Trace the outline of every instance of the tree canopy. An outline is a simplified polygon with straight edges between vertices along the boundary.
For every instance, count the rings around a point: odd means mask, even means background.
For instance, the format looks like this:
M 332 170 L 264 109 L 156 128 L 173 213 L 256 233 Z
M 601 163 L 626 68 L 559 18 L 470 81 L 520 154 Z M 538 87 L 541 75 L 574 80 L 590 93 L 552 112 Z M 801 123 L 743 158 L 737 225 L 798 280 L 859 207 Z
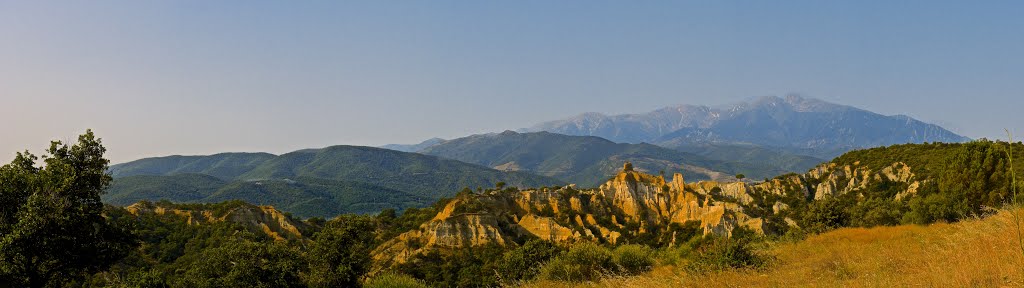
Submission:
M 38 157 L 28 152 L 18 153 L 11 163 L 0 167 L 0 282 L 11 283 L 15 286 L 40 287 L 60 286 L 66 281 L 75 280 L 104 269 L 125 256 L 136 243 L 128 230 L 107 221 L 103 216 L 103 205 L 100 200 L 100 195 L 111 182 L 111 176 L 106 173 L 109 161 L 103 157 L 106 150 L 93 132 L 89 130 L 78 138 L 78 143 L 70 145 L 54 140 L 43 157 L 43 165 L 36 164 Z

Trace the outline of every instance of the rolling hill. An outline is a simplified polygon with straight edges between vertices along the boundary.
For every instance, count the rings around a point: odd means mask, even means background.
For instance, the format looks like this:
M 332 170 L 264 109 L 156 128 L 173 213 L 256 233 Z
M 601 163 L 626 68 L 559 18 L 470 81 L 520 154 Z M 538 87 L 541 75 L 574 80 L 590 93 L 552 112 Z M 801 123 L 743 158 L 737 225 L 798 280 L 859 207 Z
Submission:
M 400 209 L 427 205 L 443 197 L 451 196 L 464 187 L 491 187 L 498 182 L 504 182 L 511 186 L 543 186 L 565 184 L 556 179 L 519 172 L 500 171 L 462 162 L 425 155 L 377 148 L 353 146 L 334 146 L 326 148 L 301 150 L 277 156 L 266 154 L 220 154 L 208 156 L 175 156 L 143 159 L 111 166 L 115 181 L 103 198 L 105 202 L 117 205 L 126 205 L 142 200 L 169 200 L 177 202 L 216 202 L 235 199 L 263 205 L 268 204 L 300 216 L 331 216 L 343 213 L 374 213 L 386 208 Z
M 714 160 L 695 154 L 673 150 L 649 144 L 631 144 L 615 143 L 598 137 L 586 136 L 569 136 L 546 132 L 524 133 L 508 131 L 498 134 L 477 135 L 446 141 L 423 150 L 420 153 L 458 160 L 508 171 L 525 171 L 535 174 L 549 176 L 590 188 L 603 182 L 618 171 L 623 163 L 629 161 L 639 170 L 655 173 L 662 171 L 682 171 L 687 180 L 732 179 L 734 175 L 741 173 L 753 178 L 767 178 L 786 172 L 773 166 Z

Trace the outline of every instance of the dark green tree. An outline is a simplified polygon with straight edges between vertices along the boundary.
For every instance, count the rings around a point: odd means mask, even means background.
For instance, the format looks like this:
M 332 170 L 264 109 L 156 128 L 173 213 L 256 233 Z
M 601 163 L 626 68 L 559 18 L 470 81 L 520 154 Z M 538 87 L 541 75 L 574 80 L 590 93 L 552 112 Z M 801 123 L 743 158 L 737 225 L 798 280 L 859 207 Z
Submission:
M 505 283 L 515 283 L 521 280 L 528 280 L 536 276 L 539 271 L 541 266 L 547 261 L 561 253 L 561 249 L 553 243 L 549 241 L 537 240 L 529 240 L 521 246 L 509 251 L 505 252 L 497 265 L 498 274 Z
M 377 223 L 371 217 L 352 215 L 344 215 L 329 221 L 323 229 L 314 236 L 314 241 L 307 253 L 307 260 L 309 264 L 309 271 L 305 278 L 307 283 L 310 287 L 358 287 L 360 277 L 367 272 L 371 262 L 370 251 L 373 247 Z
M 47 155 L 43 156 L 44 166 L 36 167 L 37 157 L 27 152 L 18 154 L 12 162 L 0 168 L 0 283 L 9 283 L 13 286 L 38 287 L 61 287 L 65 282 L 80 279 L 89 274 L 104 270 L 129 253 L 136 243 L 135 239 L 127 229 L 113 225 L 104 218 L 100 195 L 113 179 L 107 172 L 109 161 L 104 158 L 105 149 L 90 129 L 78 138 L 78 144 L 70 146 L 59 141 L 52 142 Z
M 298 251 L 281 242 L 257 242 L 244 239 L 227 240 L 219 247 L 203 250 L 201 258 L 185 263 L 182 274 L 175 277 L 175 287 L 304 287 L 299 275 L 303 268 L 304 264 Z M 353 287 L 351 286 L 336 286 L 340 287 Z

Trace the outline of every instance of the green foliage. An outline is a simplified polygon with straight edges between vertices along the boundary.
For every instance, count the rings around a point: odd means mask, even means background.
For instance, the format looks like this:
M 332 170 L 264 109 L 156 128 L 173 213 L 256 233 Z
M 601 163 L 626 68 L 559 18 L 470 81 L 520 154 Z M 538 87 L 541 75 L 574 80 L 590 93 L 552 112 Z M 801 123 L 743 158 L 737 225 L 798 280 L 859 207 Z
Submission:
M 613 251 L 613 261 L 620 266 L 623 272 L 630 274 L 637 274 L 651 270 L 655 263 L 655 259 L 653 251 L 650 247 L 643 245 L 632 244 L 616 247 Z
M 328 222 L 326 226 L 314 236 L 312 245 L 308 248 L 307 259 L 309 266 L 309 271 L 305 278 L 310 287 L 353 287 L 358 285 L 360 277 L 367 272 L 371 263 L 370 253 L 375 244 L 373 231 L 377 229 L 377 222 L 373 218 L 365 216 L 344 215 Z
M 304 263 L 301 258 L 299 253 L 292 247 L 287 246 L 282 243 L 262 243 L 250 241 L 229 241 L 217 247 L 205 250 L 201 255 L 201 259 L 196 259 L 178 267 L 184 270 L 180 277 L 173 277 L 171 281 L 175 287 L 303 287 L 299 272 Z
M 879 225 L 894 225 L 902 223 L 926 224 L 938 221 L 953 222 L 967 217 L 982 216 L 986 213 L 985 207 L 999 207 L 1012 201 L 1008 150 L 1015 150 L 1018 158 L 1024 148 L 1022 144 L 982 140 L 960 144 L 907 144 L 853 151 L 836 158 L 833 162 L 839 165 L 849 165 L 856 164 L 874 171 L 879 171 L 896 163 L 901 162 L 909 166 L 921 185 L 916 194 L 901 200 L 895 200 L 897 194 L 908 189 L 907 183 L 875 179 L 865 188 L 857 192 L 807 204 L 806 209 L 787 203 L 801 213 L 800 224 L 807 232 L 816 233 L 840 227 L 853 226 L 869 227 Z M 849 181 L 842 179 L 836 189 L 841 191 Z
M 398 265 L 395 269 L 419 279 L 423 280 L 432 287 L 493 287 L 499 284 L 495 272 L 499 261 L 503 256 L 504 248 L 496 245 L 486 245 L 469 248 L 454 249 L 450 251 L 438 250 L 432 251 L 424 255 L 418 255 L 406 263 Z
M 125 227 L 104 218 L 100 196 L 112 179 L 107 173 L 108 160 L 102 157 L 106 150 L 90 129 L 73 145 L 69 146 L 59 141 L 54 141 L 43 158 L 44 166 L 37 167 L 35 161 L 39 159 L 28 152 L 18 153 L 12 163 L 0 167 L 0 283 L 29 287 L 63 286 L 63 282 L 80 280 L 85 275 L 104 270 L 127 254 L 136 243 L 134 238 Z
M 810 204 L 800 223 L 803 228 L 808 231 L 814 233 L 819 233 L 838 228 L 848 226 L 850 222 L 850 218 L 845 209 L 848 204 L 837 198 L 831 197 L 816 201 Z
M 613 259 L 613 254 L 608 249 L 596 244 L 588 242 L 576 244 L 565 253 L 555 258 L 542 267 L 540 274 L 544 279 L 566 281 L 592 281 L 598 279 L 604 274 L 608 274 L 617 272 L 617 266 Z
M 388 272 L 373 277 L 364 283 L 363 288 L 428 288 L 430 287 L 423 281 L 404 274 L 401 274 L 392 272 Z
M 512 250 L 505 252 L 498 263 L 497 268 L 498 275 L 503 282 L 509 283 L 521 280 L 529 280 L 536 276 L 540 271 L 539 267 L 550 259 L 561 253 L 561 249 L 550 241 L 536 240 L 530 240 L 522 245 Z

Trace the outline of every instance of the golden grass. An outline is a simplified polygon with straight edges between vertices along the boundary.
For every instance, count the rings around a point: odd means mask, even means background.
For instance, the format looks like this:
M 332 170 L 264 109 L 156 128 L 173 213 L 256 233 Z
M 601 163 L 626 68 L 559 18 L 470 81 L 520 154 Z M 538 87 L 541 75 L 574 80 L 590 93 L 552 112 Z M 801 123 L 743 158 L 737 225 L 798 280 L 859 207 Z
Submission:
M 1013 212 L 1005 210 L 983 219 L 974 219 L 951 224 L 915 225 L 869 228 L 847 228 L 809 237 L 805 240 L 793 243 L 771 243 L 762 252 L 776 257 L 772 265 L 762 271 L 742 270 L 718 272 L 706 275 L 691 275 L 669 266 L 659 267 L 647 274 L 631 277 L 608 277 L 597 283 L 566 283 L 543 281 L 528 283 L 523 287 L 612 287 L 616 288 L 691 287 L 1024 287 L 1024 258 L 1019 249 L 1013 213 L 1024 213 L 1024 209 L 1014 209 Z

